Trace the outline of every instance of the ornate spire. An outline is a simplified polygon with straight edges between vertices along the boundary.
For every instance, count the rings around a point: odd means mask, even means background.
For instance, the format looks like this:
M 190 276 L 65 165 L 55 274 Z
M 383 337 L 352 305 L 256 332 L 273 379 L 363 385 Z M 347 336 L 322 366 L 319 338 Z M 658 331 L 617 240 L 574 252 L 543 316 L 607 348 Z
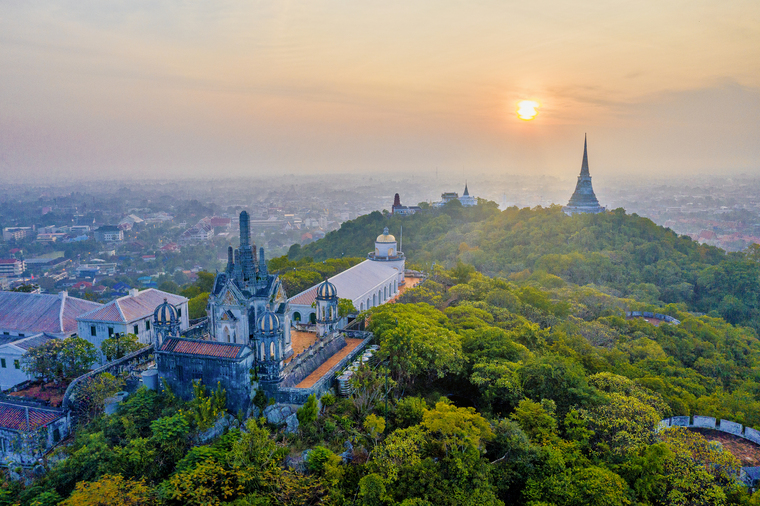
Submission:
M 241 247 L 250 245 L 250 227 L 249 214 L 245 210 L 240 213 L 239 225 L 240 227 L 240 245 Z
M 586 136 L 584 134 L 584 151 L 581 171 L 578 177 L 575 190 L 568 204 L 564 209 L 566 214 L 589 213 L 599 213 L 605 210 L 599 203 L 593 189 L 588 165 L 587 144 Z
M 582 166 L 580 176 L 590 176 L 588 163 L 587 148 L 587 137 L 584 133 L 584 151 L 583 155 Z
M 469 196 L 468 188 L 467 183 L 468 182 L 466 182 L 464 191 L 463 196 Z

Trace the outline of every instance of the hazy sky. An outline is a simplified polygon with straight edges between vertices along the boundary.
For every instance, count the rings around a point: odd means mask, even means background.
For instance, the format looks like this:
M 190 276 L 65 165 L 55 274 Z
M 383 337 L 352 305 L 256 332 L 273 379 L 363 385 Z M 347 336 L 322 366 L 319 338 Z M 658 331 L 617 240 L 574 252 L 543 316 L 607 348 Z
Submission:
M 652 175 L 734 171 L 760 175 L 760 0 L 522 1 L 395 1 L 227 2 L 71 0 L 58 2 L 2 0 L 0 4 L 0 178 L 203 176 L 286 172 L 405 171 L 494 171 L 575 176 L 579 169 L 584 131 L 588 132 L 592 176 L 610 177 L 624 172 Z M 517 102 L 526 98 L 540 102 L 539 116 L 529 123 L 516 119 Z

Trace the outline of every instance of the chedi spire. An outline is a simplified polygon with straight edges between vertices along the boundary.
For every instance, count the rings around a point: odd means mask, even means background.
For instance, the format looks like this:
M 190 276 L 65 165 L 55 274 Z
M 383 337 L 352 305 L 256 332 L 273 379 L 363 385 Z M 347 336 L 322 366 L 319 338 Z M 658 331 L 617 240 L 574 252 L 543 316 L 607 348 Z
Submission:
M 587 147 L 587 140 L 584 135 L 584 150 L 581 170 L 577 180 L 576 188 L 567 205 L 562 210 L 569 215 L 587 213 L 594 214 L 603 212 L 607 209 L 600 205 L 593 189 L 589 169 Z

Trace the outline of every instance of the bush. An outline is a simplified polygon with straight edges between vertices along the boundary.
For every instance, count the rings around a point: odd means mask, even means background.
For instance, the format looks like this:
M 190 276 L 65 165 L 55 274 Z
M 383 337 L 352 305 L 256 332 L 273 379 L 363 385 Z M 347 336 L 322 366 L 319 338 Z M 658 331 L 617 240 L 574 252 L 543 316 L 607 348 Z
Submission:
M 308 453 L 308 457 L 307 466 L 310 472 L 320 476 L 324 474 L 325 467 L 328 462 L 335 459 L 340 458 L 329 449 L 322 446 L 317 446 Z
M 423 420 L 424 411 L 427 407 L 426 403 L 422 398 L 416 397 L 404 397 L 398 401 L 396 409 L 395 419 L 398 426 L 403 428 L 419 424 Z

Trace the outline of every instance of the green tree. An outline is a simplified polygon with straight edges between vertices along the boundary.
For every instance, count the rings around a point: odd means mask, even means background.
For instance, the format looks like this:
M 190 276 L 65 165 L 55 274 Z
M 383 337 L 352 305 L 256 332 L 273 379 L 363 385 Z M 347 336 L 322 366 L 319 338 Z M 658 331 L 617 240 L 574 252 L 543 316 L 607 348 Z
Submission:
M 133 334 L 127 334 L 117 333 L 103 341 L 101 345 L 101 351 L 105 356 L 107 361 L 111 361 L 119 359 L 126 355 L 143 348 L 148 345 L 140 343 L 137 336 Z
M 352 300 L 348 299 L 340 298 L 338 302 L 338 314 L 340 318 L 345 317 L 351 314 L 358 312 L 354 306 Z
M 296 414 L 299 422 L 299 426 L 306 428 L 306 427 L 310 426 L 316 422 L 319 410 L 315 393 L 311 394 L 307 399 L 306 403 L 298 409 Z
M 203 292 L 196 295 L 189 299 L 188 304 L 188 318 L 193 319 L 201 318 L 206 316 L 206 308 L 208 304 L 209 292 Z
M 68 378 L 73 378 L 81 375 L 86 372 L 95 361 L 97 356 L 97 352 L 92 344 L 79 337 L 70 337 L 65 339 L 52 339 L 41 345 L 28 350 L 21 360 L 22 369 L 28 374 L 44 382 L 53 381 L 59 383 Z
M 416 378 L 421 377 L 427 380 L 441 378 L 450 373 L 458 373 L 463 369 L 464 363 L 460 336 L 446 327 L 447 319 L 440 311 L 426 304 L 387 304 L 372 309 L 369 326 L 374 333 L 381 347 L 380 354 L 382 358 L 388 358 L 394 377 L 402 383 L 413 383 Z

